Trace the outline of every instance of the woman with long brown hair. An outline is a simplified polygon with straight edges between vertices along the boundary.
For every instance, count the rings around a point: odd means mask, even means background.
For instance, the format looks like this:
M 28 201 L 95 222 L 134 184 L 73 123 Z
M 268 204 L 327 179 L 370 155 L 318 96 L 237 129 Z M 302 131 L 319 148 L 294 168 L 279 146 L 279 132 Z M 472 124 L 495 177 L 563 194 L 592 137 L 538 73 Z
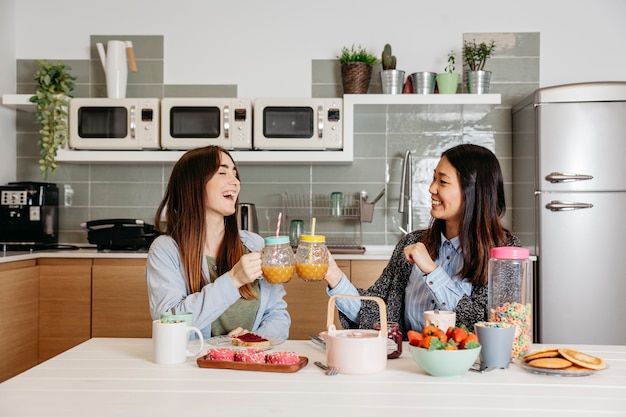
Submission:
M 157 319 L 173 309 L 179 312 L 192 312 L 194 326 L 200 328 L 205 338 L 246 330 L 253 331 L 267 338 L 287 339 L 290 322 L 284 299 L 285 291 L 281 284 L 270 284 L 262 278 L 260 253 L 265 241 L 258 235 L 238 228 L 236 219 L 240 180 L 236 166 L 229 152 L 219 146 L 208 146 L 187 151 L 174 166 L 163 198 L 155 214 L 155 223 L 161 235 L 155 239 L 149 250 L 146 272 L 152 318 Z M 161 218 L 165 218 L 165 227 L 160 226 Z
M 520 246 L 519 239 L 503 227 L 501 219 L 505 212 L 505 200 L 502 174 L 498 160 L 492 152 L 480 145 L 462 144 L 446 150 L 435 168 L 429 191 L 431 195 L 431 223 L 429 229 L 413 231 L 404 236 L 396 246 L 391 258 L 379 279 L 367 290 L 355 288 L 331 259 L 327 278 L 329 295 L 342 294 L 377 296 L 386 301 L 388 320 L 398 322 L 404 333 L 409 329 L 421 331 L 424 325 L 423 311 L 440 309 L 456 312 L 457 323 L 473 328 L 474 323 L 487 319 L 487 271 L 490 249 L 499 246 Z M 379 315 L 377 304 L 370 301 L 361 301 L 357 299 L 338 298 L 336 302 L 344 327 L 372 328 Z

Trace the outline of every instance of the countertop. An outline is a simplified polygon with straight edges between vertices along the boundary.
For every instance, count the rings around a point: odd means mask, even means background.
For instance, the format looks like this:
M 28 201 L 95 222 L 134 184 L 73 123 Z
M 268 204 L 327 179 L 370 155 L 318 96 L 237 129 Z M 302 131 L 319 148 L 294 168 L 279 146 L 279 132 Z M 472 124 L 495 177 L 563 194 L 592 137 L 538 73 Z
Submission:
M 133 251 L 100 251 L 95 247 L 83 246 L 75 250 L 61 250 L 25 251 L 0 251 L 0 263 L 43 258 L 147 258 L 147 250 Z M 364 254 L 333 254 L 335 260 L 388 260 L 390 259 L 394 246 L 368 246 Z
M 626 415 L 626 346 L 590 345 L 564 345 L 604 359 L 609 368 L 587 376 L 571 377 L 540 375 L 529 372 L 512 363 L 508 369 L 479 373 L 468 371 L 458 376 L 441 378 L 429 376 L 413 361 L 406 341 L 400 358 L 387 361 L 386 369 L 376 374 L 327 376 L 314 365 L 315 361 L 327 362 L 324 350 L 307 340 L 289 340 L 273 348 L 278 351 L 292 351 L 308 358 L 308 364 L 297 372 L 286 373 L 199 368 L 194 357 L 181 364 L 159 365 L 152 362 L 152 342 L 150 338 L 93 338 L 0 384 L 0 416 L 123 416 L 170 417 L 183 414 L 187 416 L 293 416 L 308 417 L 357 415 L 363 417 L 436 415 L 441 416 L 519 416 L 528 417 Z M 190 341 L 190 351 L 197 350 L 199 340 Z M 534 344 L 533 350 L 551 346 Z M 203 354 L 211 346 L 205 343 Z

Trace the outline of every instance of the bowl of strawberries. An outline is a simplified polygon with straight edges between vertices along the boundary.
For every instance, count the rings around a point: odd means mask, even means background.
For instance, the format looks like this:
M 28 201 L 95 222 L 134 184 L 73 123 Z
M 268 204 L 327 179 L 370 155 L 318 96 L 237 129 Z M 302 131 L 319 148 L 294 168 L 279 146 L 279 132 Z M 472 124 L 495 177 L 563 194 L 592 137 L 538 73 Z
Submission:
M 410 329 L 407 333 L 410 353 L 417 365 L 429 375 L 441 377 L 460 375 L 468 370 L 474 363 L 478 357 L 481 349 L 477 336 L 464 325 L 449 327 L 446 332 L 433 325 L 427 325 L 421 333 Z

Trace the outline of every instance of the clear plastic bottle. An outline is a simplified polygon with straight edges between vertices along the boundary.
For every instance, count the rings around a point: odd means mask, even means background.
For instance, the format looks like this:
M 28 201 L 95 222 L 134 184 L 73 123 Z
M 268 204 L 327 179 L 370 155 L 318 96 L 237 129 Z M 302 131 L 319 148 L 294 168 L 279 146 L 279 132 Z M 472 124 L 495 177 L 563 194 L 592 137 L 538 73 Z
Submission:
M 293 250 L 290 245 L 288 236 L 278 236 L 274 237 L 265 237 L 265 246 L 262 252 L 262 269 L 263 275 L 268 282 L 272 284 L 286 283 L 290 281 L 295 271 L 295 256 Z
M 306 281 L 318 281 L 323 280 L 328 270 L 328 253 L 326 248 L 324 235 L 301 235 L 299 244 L 296 253 L 296 272 L 299 277 Z
M 488 271 L 488 313 L 489 321 L 496 322 L 509 323 L 517 327 L 512 352 L 512 357 L 521 356 L 530 349 L 533 339 L 533 300 L 532 267 L 529 257 L 529 249 L 517 247 L 496 247 L 491 250 Z

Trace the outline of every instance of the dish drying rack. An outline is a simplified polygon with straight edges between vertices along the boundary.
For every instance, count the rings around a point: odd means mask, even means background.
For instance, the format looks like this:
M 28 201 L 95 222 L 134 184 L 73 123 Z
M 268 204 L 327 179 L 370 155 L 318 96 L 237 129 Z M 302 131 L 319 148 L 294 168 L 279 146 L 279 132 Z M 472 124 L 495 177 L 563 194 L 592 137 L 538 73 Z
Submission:
M 365 248 L 363 244 L 363 222 L 371 223 L 373 219 L 374 208 L 375 204 L 383 195 L 385 191 L 384 188 L 372 202 L 367 202 L 367 192 L 344 194 L 342 215 L 334 215 L 331 210 L 331 199 L 329 195 L 323 194 L 315 194 L 311 195 L 282 193 L 282 202 L 287 228 L 291 219 L 301 219 L 310 222 L 313 217 L 317 221 L 326 221 L 347 220 L 358 222 L 358 234 L 350 237 L 332 236 L 318 226 L 317 233 L 326 235 L 326 245 L 332 253 L 365 253 Z

